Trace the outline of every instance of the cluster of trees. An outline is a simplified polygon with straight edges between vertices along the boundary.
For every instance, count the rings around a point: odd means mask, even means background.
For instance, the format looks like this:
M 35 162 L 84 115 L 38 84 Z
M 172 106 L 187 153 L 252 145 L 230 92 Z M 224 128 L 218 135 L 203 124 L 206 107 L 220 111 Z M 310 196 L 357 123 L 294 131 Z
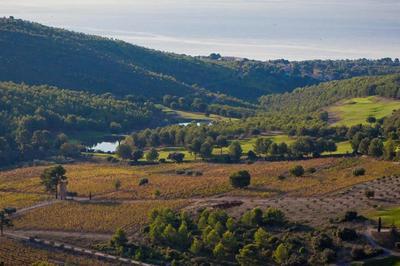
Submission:
M 257 208 L 245 212 L 238 220 L 230 216 L 225 211 L 205 209 L 195 218 L 190 217 L 186 212 L 176 213 L 169 209 L 163 209 L 153 210 L 150 216 L 150 224 L 145 230 L 152 243 L 153 251 L 146 251 L 146 256 L 141 257 L 146 261 L 153 261 L 157 258 L 161 262 L 166 262 L 172 265 L 184 265 L 188 264 L 199 265 L 203 263 L 251 265 L 322 265 L 335 262 L 338 247 L 334 238 L 339 238 L 343 241 L 352 241 L 358 237 L 354 230 L 344 228 L 325 232 L 310 232 L 305 236 L 300 237 L 293 231 L 289 234 L 283 233 L 292 225 L 286 218 L 283 212 L 278 209 L 270 208 L 264 210 Z M 113 238 L 112 243 L 118 243 L 118 247 L 122 254 L 130 247 L 125 234 L 119 230 Z M 131 250 L 130 255 L 138 253 Z M 143 255 L 143 248 L 140 248 L 141 254 Z
M 79 155 L 81 147 L 68 142 L 68 138 L 64 133 L 87 131 L 100 131 L 106 133 L 117 133 L 131 129 L 144 127 L 158 122 L 153 117 L 163 118 L 163 114 L 150 103 L 136 103 L 126 100 L 117 100 L 108 94 L 99 96 L 86 93 L 59 89 L 47 86 L 28 86 L 23 84 L 5 83 L 0 83 L 0 165 L 10 164 L 20 160 L 26 160 L 37 159 L 56 154 L 71 156 Z
M 254 148 L 255 153 L 260 156 L 265 155 L 271 157 L 296 157 L 311 156 L 316 157 L 320 156 L 323 152 L 333 152 L 337 150 L 337 146 L 333 140 L 329 140 L 322 138 L 316 138 L 308 136 L 304 136 L 298 138 L 289 146 L 285 143 L 278 144 L 273 142 L 267 138 L 257 138 Z

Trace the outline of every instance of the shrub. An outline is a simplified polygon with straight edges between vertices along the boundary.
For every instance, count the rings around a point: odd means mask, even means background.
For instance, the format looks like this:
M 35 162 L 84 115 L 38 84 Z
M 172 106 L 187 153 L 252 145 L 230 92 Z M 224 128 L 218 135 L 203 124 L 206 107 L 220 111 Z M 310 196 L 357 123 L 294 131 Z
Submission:
M 316 250 L 320 250 L 329 249 L 333 248 L 333 240 L 327 235 L 323 233 L 314 237 L 312 240 L 312 245 L 315 251 Z
M 181 153 L 171 153 L 168 155 L 168 159 L 169 159 L 177 163 L 179 163 L 183 162 L 183 160 L 185 156 L 185 154 Z
M 142 178 L 141 180 L 140 178 L 139 185 L 140 186 L 141 186 L 145 185 L 149 183 L 149 180 L 146 178 Z
M 361 176 L 365 175 L 365 171 L 366 172 L 364 168 L 357 168 L 353 170 L 353 176 Z
M 311 174 L 316 172 L 317 171 L 316 168 L 312 167 L 309 168 L 305 171 Z
M 283 180 L 287 178 L 283 175 L 279 175 L 277 178 L 279 179 L 277 180 Z
M 286 223 L 286 219 L 285 215 L 281 210 L 274 208 L 268 208 L 264 213 L 263 218 L 263 222 L 268 225 L 282 225 Z
M 176 170 L 176 174 L 179 175 L 184 175 L 185 174 L 185 170 Z
M 361 260 L 366 258 L 367 257 L 364 251 L 364 248 L 360 246 L 353 246 L 352 250 L 351 251 L 351 255 L 354 260 Z
M 355 230 L 353 229 L 348 228 L 344 228 L 342 229 L 338 229 L 336 235 L 342 240 L 347 241 L 351 241 L 357 239 L 358 236 Z
M 375 192 L 372 190 L 366 190 L 365 192 L 365 196 L 370 199 L 371 197 L 372 199 L 375 195 Z
M 305 172 L 303 167 L 300 165 L 298 165 L 296 166 L 291 169 L 290 168 L 290 173 L 295 176 L 298 177 L 302 176 L 304 173 Z
M 251 177 L 248 171 L 243 170 L 232 174 L 230 177 L 230 182 L 233 188 L 243 188 L 249 186 L 250 184 Z
M 336 257 L 336 254 L 334 250 L 327 248 L 326 249 L 325 248 L 321 254 L 321 260 L 325 263 L 329 263 L 334 261 Z
M 344 220 L 345 221 L 350 222 L 356 220 L 358 217 L 358 213 L 354 211 L 348 211 L 345 213 Z

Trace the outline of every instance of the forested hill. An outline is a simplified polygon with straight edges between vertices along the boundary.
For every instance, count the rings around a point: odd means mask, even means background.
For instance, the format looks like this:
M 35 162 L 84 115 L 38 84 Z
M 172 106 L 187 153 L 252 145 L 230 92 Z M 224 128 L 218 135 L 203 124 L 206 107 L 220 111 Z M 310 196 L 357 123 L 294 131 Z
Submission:
M 321 84 L 297 89 L 290 93 L 267 95 L 260 98 L 260 104 L 265 111 L 281 111 L 291 113 L 302 113 L 312 112 L 322 108 L 327 107 L 343 99 L 358 97 L 363 97 L 375 95 L 379 96 L 400 99 L 400 74 L 392 74 L 392 75 L 361 77 L 343 80 L 326 82 Z
M 157 117 L 157 122 L 161 122 L 163 114 L 149 102 L 143 103 L 139 103 L 126 100 L 117 100 L 109 95 L 98 96 L 90 93 L 59 89 L 55 87 L 43 86 L 30 86 L 4 82 L 0 84 L 0 136 L 13 134 L 14 129 L 32 133 L 37 130 L 49 130 L 54 132 L 83 131 L 87 130 L 94 131 L 110 132 L 115 131 L 124 131 L 146 127 L 152 124 L 156 124 L 155 117 Z
M 67 90 L 46 86 L 31 86 L 6 82 L 2 82 L 0 86 L 0 165 L 11 163 L 18 161 L 42 158 L 59 153 L 63 143 L 68 143 L 68 137 L 64 134 L 84 135 L 85 132 L 100 132 L 104 134 L 120 133 L 153 125 L 160 125 L 165 117 L 161 110 L 155 108 L 151 102 L 134 102 L 130 100 L 117 100 L 108 94 L 98 95 L 83 92 Z M 64 155 L 71 156 L 79 154 L 79 147 L 71 144 L 63 146 Z
M 201 97 L 215 97 L 214 93 L 219 93 L 245 100 L 252 101 L 265 94 L 290 91 L 294 88 L 313 84 L 332 79 L 374 74 L 375 75 L 398 72 L 400 67 L 399 62 L 388 59 L 372 61 L 366 60 L 288 62 L 284 60 L 264 62 L 214 57 L 192 57 L 161 52 L 140 47 L 120 41 L 48 27 L 39 24 L 11 18 L 0 18 L 0 80 L 5 81 L 23 82 L 34 85 L 47 84 L 59 87 L 98 93 L 110 92 L 118 96 L 130 94 L 159 100 L 165 95 Z

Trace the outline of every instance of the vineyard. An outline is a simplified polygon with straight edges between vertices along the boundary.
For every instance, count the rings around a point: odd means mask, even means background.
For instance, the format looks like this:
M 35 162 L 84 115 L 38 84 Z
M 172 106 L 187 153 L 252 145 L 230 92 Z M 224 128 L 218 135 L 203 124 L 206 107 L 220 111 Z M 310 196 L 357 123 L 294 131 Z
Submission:
M 85 257 L 81 256 L 76 256 L 64 253 L 60 251 L 54 250 L 47 250 L 25 243 L 3 237 L 0 240 L 0 262 L 4 262 L 4 266 L 22 266 L 31 265 L 35 263 L 44 262 L 53 263 L 59 265 L 61 261 L 64 265 L 76 265 L 89 266 L 112 265 L 103 261 L 99 261 Z
M 97 199 L 141 200 L 146 199 L 177 199 L 210 196 L 226 193 L 233 195 L 259 196 L 268 197 L 277 193 L 289 193 L 301 196 L 320 195 L 385 175 L 395 174 L 398 164 L 391 162 L 381 161 L 370 158 L 322 158 L 302 161 L 266 162 L 258 162 L 250 165 L 240 164 L 210 164 L 201 162 L 180 164 L 163 164 L 147 166 L 133 166 L 87 163 L 66 165 L 68 180 L 68 190 L 76 192 L 82 197 L 86 197 L 90 194 Z M 43 167 L 31 167 L 9 172 L 0 173 L 0 180 L 4 180 L 13 173 L 16 181 L 8 180 L 2 184 L 3 190 L 16 192 L 3 194 L 8 197 L 7 202 L 13 203 L 18 207 L 23 207 L 32 203 L 45 199 L 49 194 L 44 193 L 39 177 Z M 243 169 L 249 171 L 252 177 L 252 185 L 246 190 L 235 190 L 230 186 L 228 177 L 232 173 Z M 302 165 L 305 169 L 316 168 L 316 173 L 307 173 L 301 177 L 294 177 L 289 174 L 289 170 L 296 165 Z M 363 167 L 367 170 L 364 176 L 353 177 L 352 172 L 355 167 Z M 139 182 L 143 177 L 149 180 L 148 184 L 140 186 Z M 201 173 L 199 175 L 193 175 L 181 174 L 185 171 Z M 118 179 L 121 185 L 117 190 L 114 184 Z M 284 179 L 277 178 L 284 175 Z
M 179 209 L 187 205 L 188 201 L 178 201 L 146 201 L 134 203 L 89 203 L 67 202 L 62 202 L 32 211 L 19 218 L 15 219 L 14 223 L 16 229 L 52 230 L 59 231 L 82 232 L 109 233 L 113 233 L 118 228 L 122 228 L 130 233 L 134 233 L 147 223 L 149 214 L 152 209 L 164 208 Z

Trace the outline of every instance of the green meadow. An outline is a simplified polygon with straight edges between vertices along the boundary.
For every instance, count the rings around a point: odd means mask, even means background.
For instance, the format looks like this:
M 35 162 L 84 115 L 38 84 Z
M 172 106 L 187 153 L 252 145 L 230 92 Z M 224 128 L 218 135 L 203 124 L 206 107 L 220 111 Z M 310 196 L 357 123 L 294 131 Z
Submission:
M 400 108 L 400 101 L 374 96 L 359 98 L 354 98 L 347 100 L 335 105 L 328 108 L 328 112 L 330 113 L 330 117 L 334 117 L 336 121 L 334 121 L 333 126 L 339 126 L 343 125 L 347 126 L 351 126 L 363 123 L 366 123 L 366 119 L 370 116 L 372 116 L 378 119 L 385 117 L 391 114 L 395 110 Z
M 384 226 L 390 226 L 393 224 L 397 226 L 397 227 L 400 226 L 400 207 L 395 207 L 397 208 L 383 208 L 368 214 L 367 216 L 371 219 L 376 220 L 380 217 L 382 218 L 382 222 Z

